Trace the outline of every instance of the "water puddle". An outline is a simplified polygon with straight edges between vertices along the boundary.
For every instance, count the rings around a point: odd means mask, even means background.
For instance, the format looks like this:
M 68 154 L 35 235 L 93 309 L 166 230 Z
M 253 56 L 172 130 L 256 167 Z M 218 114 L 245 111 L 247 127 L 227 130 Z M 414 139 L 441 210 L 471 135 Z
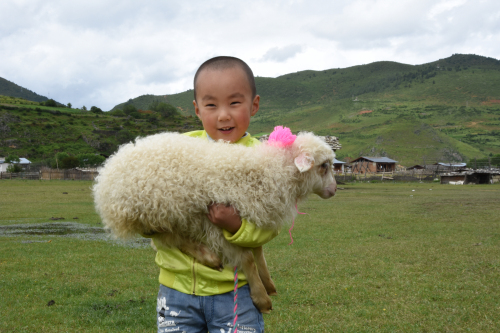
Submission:
M 126 241 L 114 239 L 103 227 L 98 227 L 72 222 L 49 222 L 47 223 L 40 223 L 18 224 L 0 226 L 0 237 L 13 237 L 28 236 L 31 238 L 27 240 L 21 240 L 22 243 L 32 243 L 45 242 L 40 240 L 33 240 L 31 237 L 35 238 L 44 236 L 59 237 L 67 237 L 85 240 L 97 240 L 111 242 L 124 246 L 145 248 L 150 246 L 150 239 L 138 238 Z

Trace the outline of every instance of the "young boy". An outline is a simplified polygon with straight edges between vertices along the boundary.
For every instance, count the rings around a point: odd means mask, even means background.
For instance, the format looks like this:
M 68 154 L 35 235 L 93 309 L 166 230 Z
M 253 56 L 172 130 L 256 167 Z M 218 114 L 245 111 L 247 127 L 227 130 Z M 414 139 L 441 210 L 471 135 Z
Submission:
M 233 294 L 234 284 L 233 267 L 225 267 L 221 272 L 202 265 L 192 257 L 174 248 L 163 247 L 152 236 L 157 248 L 156 262 L 160 269 L 160 290 L 158 295 L 157 312 L 158 332 L 201 332 L 224 333 L 235 332 L 232 327 L 234 305 Z M 204 140 L 223 140 L 236 144 L 240 144 L 250 147 L 259 143 L 246 132 L 252 116 L 256 114 L 259 108 L 260 97 L 256 93 L 253 73 L 247 64 L 238 58 L 228 57 L 217 57 L 208 60 L 199 67 L 194 79 L 194 105 L 196 114 L 202 122 L 204 130 L 186 133 L 186 135 Z M 260 229 L 239 215 L 233 207 L 220 204 L 209 205 L 208 219 L 223 230 L 225 238 L 231 243 L 245 247 L 259 247 L 278 235 L 273 231 Z M 239 271 L 238 308 L 238 332 L 264 332 L 263 316 L 252 303 L 246 279 L 243 273 Z

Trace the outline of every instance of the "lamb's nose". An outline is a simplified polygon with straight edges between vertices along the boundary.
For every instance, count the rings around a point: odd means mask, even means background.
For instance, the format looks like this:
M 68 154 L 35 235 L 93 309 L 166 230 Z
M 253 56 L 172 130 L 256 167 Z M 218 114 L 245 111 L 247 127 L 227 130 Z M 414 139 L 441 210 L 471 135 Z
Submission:
M 336 192 L 337 188 L 337 185 L 335 181 L 334 183 L 332 183 L 328 188 L 328 192 L 332 195 L 330 196 L 334 196 Z

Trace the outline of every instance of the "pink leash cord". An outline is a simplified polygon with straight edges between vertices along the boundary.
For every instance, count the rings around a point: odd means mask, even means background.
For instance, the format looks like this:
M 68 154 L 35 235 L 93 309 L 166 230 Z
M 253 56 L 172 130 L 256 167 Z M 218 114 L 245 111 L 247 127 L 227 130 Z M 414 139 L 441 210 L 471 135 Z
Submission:
M 235 265 L 234 270 L 234 302 L 233 319 L 234 317 L 233 324 L 233 333 L 235 333 L 239 330 L 237 329 L 238 321 L 238 273 L 237 268 Z
M 292 224 L 292 225 L 290 229 L 289 228 L 289 233 L 291 241 L 288 245 L 291 245 L 293 242 L 293 238 L 291 232 L 294 226 L 295 217 L 294 219 L 293 217 Z M 308 213 L 303 213 L 298 211 L 297 202 L 295 206 L 297 213 L 298 214 L 305 215 Z

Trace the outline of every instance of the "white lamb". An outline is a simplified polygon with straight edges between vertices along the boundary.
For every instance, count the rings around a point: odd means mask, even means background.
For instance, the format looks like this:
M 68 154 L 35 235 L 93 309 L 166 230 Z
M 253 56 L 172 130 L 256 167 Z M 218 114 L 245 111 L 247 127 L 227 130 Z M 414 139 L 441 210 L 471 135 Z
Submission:
M 104 224 L 118 237 L 125 238 L 140 234 L 161 233 L 162 243 L 178 248 L 208 266 L 219 270 L 223 263 L 242 268 L 248 280 L 253 302 L 261 312 L 270 312 L 272 305 L 269 295 L 277 293 L 265 263 L 262 248 L 252 249 L 235 246 L 226 240 L 221 229 L 210 222 L 207 216 L 209 204 L 224 203 L 232 205 L 241 216 L 254 223 L 257 227 L 278 230 L 286 223 L 292 221 L 296 214 L 296 205 L 313 192 L 326 199 L 335 194 L 336 184 L 332 171 L 333 151 L 324 141 L 310 133 L 302 133 L 287 143 L 290 138 L 269 140 L 258 146 L 251 148 L 219 142 L 210 142 L 174 133 L 162 133 L 139 139 L 134 143 L 125 144 L 108 160 L 100 171 L 93 189 L 95 204 Z

